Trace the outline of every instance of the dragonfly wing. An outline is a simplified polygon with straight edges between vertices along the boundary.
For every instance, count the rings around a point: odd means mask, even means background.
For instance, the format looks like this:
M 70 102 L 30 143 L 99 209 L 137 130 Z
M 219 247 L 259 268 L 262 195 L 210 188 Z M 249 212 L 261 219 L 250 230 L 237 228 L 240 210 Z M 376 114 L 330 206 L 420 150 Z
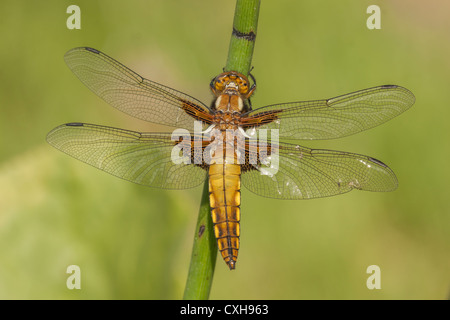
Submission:
M 192 131 L 194 120 L 210 121 L 209 108 L 198 100 L 183 93 L 144 78 L 115 60 L 100 51 L 86 47 L 72 49 L 65 54 L 66 63 L 76 76 L 91 90 L 109 104 L 117 109 L 134 117 L 150 122 L 167 125 Z
M 359 91 L 329 99 L 288 103 L 267 106 L 253 110 L 246 114 L 243 119 L 243 126 L 247 128 L 257 127 L 261 129 L 278 129 L 280 138 L 293 139 L 330 139 L 342 137 L 357 133 L 377 126 L 397 116 L 412 106 L 415 101 L 414 95 L 405 88 L 393 85 L 385 85 Z
M 73 157 L 120 178 L 142 185 L 167 189 L 181 189 L 195 187 L 202 183 L 206 178 L 206 172 L 198 166 L 182 163 L 176 164 L 170 159 L 176 142 L 171 140 L 171 134 L 153 133 L 144 133 L 84 123 L 70 123 L 56 127 L 47 136 L 47 140 L 51 145 Z
M 356 189 L 370 191 L 394 191 L 398 185 L 396 177 L 392 170 L 382 162 L 367 156 L 351 153 L 328 150 L 312 149 L 292 144 L 280 143 L 278 147 L 278 165 L 272 153 L 269 163 L 265 165 L 259 164 L 251 168 L 247 167 L 242 176 L 242 182 L 245 187 L 256 194 L 270 198 L 285 199 L 307 199 L 325 197 L 341 194 Z

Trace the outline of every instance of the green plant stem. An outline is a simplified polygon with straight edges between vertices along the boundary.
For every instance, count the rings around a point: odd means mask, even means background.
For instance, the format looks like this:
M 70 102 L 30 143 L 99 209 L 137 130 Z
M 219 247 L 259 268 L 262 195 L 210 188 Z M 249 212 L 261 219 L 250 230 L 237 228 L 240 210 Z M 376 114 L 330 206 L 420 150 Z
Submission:
M 196 228 L 190 266 L 185 289 L 183 299 L 188 300 L 201 300 L 208 299 L 212 284 L 218 249 L 214 233 L 213 226 L 210 214 L 208 181 L 207 179 L 204 186 Z M 260 0 L 237 0 L 233 24 L 233 29 L 225 71 L 235 71 L 247 75 L 250 71 L 256 33 L 260 3 Z
M 200 208 L 197 222 L 195 232 L 193 248 L 190 267 L 189 271 L 183 299 L 194 300 L 204 300 L 208 299 L 212 283 L 217 255 L 217 243 L 214 234 L 212 220 L 210 214 L 208 181 L 207 180 L 204 185 Z
M 228 56 L 225 71 L 237 71 L 247 76 L 250 70 L 256 36 L 260 4 L 260 0 L 238 0 L 236 4 L 235 13 L 233 24 L 233 30 L 230 42 Z

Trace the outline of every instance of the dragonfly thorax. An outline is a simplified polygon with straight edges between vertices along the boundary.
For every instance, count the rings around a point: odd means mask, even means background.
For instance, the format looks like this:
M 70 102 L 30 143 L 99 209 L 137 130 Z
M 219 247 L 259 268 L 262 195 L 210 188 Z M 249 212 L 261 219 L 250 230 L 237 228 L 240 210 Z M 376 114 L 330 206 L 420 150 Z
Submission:
M 223 94 L 219 96 L 218 96 L 214 104 L 214 106 L 215 110 L 224 113 L 241 113 L 243 110 L 244 106 L 244 102 L 241 96 L 233 94 Z
M 236 130 L 241 122 L 241 111 L 243 107 L 242 100 L 237 96 L 230 96 L 224 95 L 219 97 L 216 101 L 216 112 L 214 113 L 213 122 L 219 130 L 223 130 L 230 129 Z M 236 97 L 241 102 L 231 103 L 226 103 L 226 99 Z

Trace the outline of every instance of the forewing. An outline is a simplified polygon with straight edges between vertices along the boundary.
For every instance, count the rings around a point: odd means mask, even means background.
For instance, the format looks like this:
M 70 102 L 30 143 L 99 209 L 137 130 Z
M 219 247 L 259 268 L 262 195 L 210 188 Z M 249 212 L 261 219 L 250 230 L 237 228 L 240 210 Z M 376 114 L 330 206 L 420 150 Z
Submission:
M 414 95 L 405 88 L 393 85 L 384 85 L 363 90 L 330 99 L 288 103 L 267 106 L 251 111 L 244 116 L 242 122 L 246 130 L 255 127 L 262 129 L 278 129 L 280 138 L 293 139 L 330 139 L 342 137 L 357 133 L 377 126 L 397 116 L 412 106 L 415 101 Z
M 202 183 L 206 178 L 206 171 L 197 166 L 182 163 L 176 164 L 172 161 L 171 157 L 175 142 L 171 140 L 171 134 L 142 133 L 115 128 L 81 123 L 70 123 L 56 127 L 47 136 L 47 140 L 51 145 L 73 157 L 120 178 L 142 185 L 167 189 L 181 189 L 195 187 Z
M 328 150 L 311 149 L 291 144 L 280 143 L 278 149 L 278 165 L 273 155 L 268 158 L 272 161 L 264 165 L 260 164 L 253 166 L 251 170 L 244 171 L 242 182 L 245 187 L 256 194 L 270 198 L 285 199 L 308 199 L 332 196 L 345 193 L 355 189 L 370 191 L 394 191 L 398 185 L 396 177 L 392 170 L 382 162 L 367 156 L 351 153 Z M 278 148 L 272 145 L 272 149 Z
M 146 79 L 100 51 L 90 48 L 83 47 L 72 49 L 65 54 L 65 61 L 74 74 L 91 90 L 109 104 L 119 110 L 132 116 L 149 122 L 167 125 L 192 131 L 194 120 L 201 120 L 210 121 L 209 108 L 196 99 L 176 90 Z

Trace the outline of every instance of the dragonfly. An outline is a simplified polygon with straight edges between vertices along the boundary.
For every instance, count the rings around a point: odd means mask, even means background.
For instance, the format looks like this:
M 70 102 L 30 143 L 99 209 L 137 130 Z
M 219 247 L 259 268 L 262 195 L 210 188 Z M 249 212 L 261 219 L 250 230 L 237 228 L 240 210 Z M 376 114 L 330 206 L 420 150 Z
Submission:
M 69 50 L 65 55 L 65 62 L 75 75 L 93 92 L 113 107 L 135 118 L 176 128 L 172 133 L 146 133 L 93 124 L 74 122 L 60 125 L 48 133 L 47 140 L 51 145 L 71 156 L 115 176 L 141 185 L 166 189 L 182 189 L 195 187 L 205 182 L 209 184 L 209 197 L 213 227 L 219 251 L 230 270 L 235 269 L 240 244 L 241 184 L 254 193 L 264 197 L 279 199 L 311 199 L 343 194 L 355 189 L 360 190 L 384 192 L 396 190 L 398 182 L 394 172 L 380 160 L 356 153 L 310 148 L 297 144 L 295 140 L 332 139 L 348 136 L 377 126 L 397 116 L 412 106 L 416 100 L 412 92 L 403 87 L 395 85 L 382 85 L 327 99 L 275 104 L 253 109 L 250 99 L 256 88 L 255 78 L 233 71 L 225 71 L 212 79 L 210 88 L 214 96 L 212 103 L 208 105 L 184 93 L 143 77 L 107 55 L 93 48 L 82 47 Z

